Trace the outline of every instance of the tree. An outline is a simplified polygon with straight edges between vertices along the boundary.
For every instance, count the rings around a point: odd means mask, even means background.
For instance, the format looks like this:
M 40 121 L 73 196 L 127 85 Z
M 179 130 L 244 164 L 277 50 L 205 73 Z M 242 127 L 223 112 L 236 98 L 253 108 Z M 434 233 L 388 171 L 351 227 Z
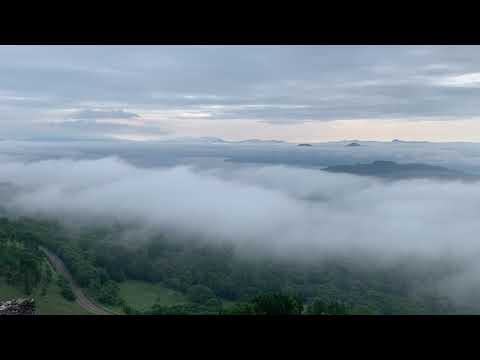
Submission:
M 35 287 L 39 284 L 41 277 L 41 272 L 40 261 L 35 255 L 28 251 L 26 251 L 21 255 L 20 262 L 20 271 L 23 275 L 25 294 L 30 295 Z
M 192 302 L 200 304 L 205 304 L 211 300 L 216 298 L 216 297 L 213 291 L 209 288 L 205 286 L 201 285 L 192 285 L 187 291 L 187 295 Z
M 298 297 L 276 293 L 269 293 L 265 294 L 257 295 L 252 301 L 255 313 L 259 315 L 301 315 L 303 310 L 303 303 Z
M 76 300 L 76 297 L 70 284 L 67 279 L 63 276 L 60 275 L 58 279 L 58 284 L 61 290 L 61 295 L 67 300 L 72 302 Z
M 90 290 L 93 294 L 96 300 L 104 304 L 111 305 L 121 305 L 122 301 L 119 294 L 119 287 L 117 283 L 113 281 L 108 279 L 103 281 L 99 278 L 95 278 L 90 282 L 89 287 Z M 101 272 L 98 273 L 101 274 Z
M 224 309 L 221 311 L 221 315 L 255 315 L 255 309 L 253 304 L 249 303 L 236 303 L 234 305 Z
M 43 283 L 41 291 L 41 295 L 44 296 L 47 294 L 48 288 L 51 282 L 53 275 L 52 271 L 49 265 L 47 264 L 45 264 L 44 272 L 45 276 L 44 275 Z
M 139 315 L 142 313 L 131 306 L 124 303 L 122 307 L 124 312 L 127 315 Z
M 336 301 L 334 301 L 328 305 L 327 310 L 328 314 L 333 315 L 346 315 L 348 314 L 348 310 L 346 305 L 343 303 Z
M 346 305 L 340 302 L 336 301 L 330 302 L 326 302 L 322 300 L 317 298 L 308 308 L 307 314 L 312 315 L 344 315 L 348 314 L 348 309 Z

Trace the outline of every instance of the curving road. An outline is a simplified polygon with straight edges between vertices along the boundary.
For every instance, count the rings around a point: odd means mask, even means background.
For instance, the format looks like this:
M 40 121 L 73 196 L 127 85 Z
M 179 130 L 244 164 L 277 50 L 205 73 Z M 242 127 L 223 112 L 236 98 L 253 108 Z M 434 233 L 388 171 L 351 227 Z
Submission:
M 40 249 L 44 252 L 50 262 L 57 272 L 64 276 L 71 285 L 74 293 L 76 297 L 76 302 L 83 308 L 94 315 L 118 315 L 113 312 L 106 309 L 105 308 L 89 299 L 75 281 L 66 267 L 62 260 L 56 255 L 47 249 L 40 245 Z

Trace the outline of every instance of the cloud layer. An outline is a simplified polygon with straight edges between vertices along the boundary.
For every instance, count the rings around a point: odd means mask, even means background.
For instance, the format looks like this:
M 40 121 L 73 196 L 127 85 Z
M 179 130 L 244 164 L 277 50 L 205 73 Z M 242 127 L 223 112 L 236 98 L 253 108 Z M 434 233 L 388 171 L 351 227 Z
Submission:
M 480 286 L 477 261 L 480 251 L 478 214 L 480 210 L 480 190 L 478 183 L 444 182 L 421 180 L 405 180 L 387 183 L 370 178 L 278 165 L 193 168 L 188 166 L 156 168 L 139 168 L 113 156 L 89 160 L 76 160 L 65 158 L 24 162 L 3 156 L 0 160 L 0 194 L 2 206 L 8 213 L 61 220 L 68 224 L 111 224 L 119 221 L 130 225 L 127 235 L 129 241 L 140 241 L 143 236 L 160 232 L 185 238 L 195 238 L 213 242 L 233 242 L 241 255 L 263 254 L 301 261 L 315 261 L 338 256 L 374 268 L 409 267 L 409 262 L 454 264 L 458 271 L 448 274 L 437 284 L 438 290 L 455 300 L 467 304 L 474 299 Z
M 227 128 L 238 121 L 249 127 L 252 122 L 273 125 L 360 119 L 443 120 L 452 121 L 479 117 L 478 99 L 479 95 L 480 51 L 478 46 L 331 46 L 52 46 L 1 46 L 0 51 L 0 119 L 4 136 L 12 137 L 32 137 L 40 131 L 40 136 L 54 132 L 59 136 L 93 136 L 91 127 L 84 135 L 81 126 L 73 130 L 49 126 L 50 122 L 64 120 L 72 115 L 99 119 L 108 115 L 117 118 L 134 118 L 146 126 L 166 128 L 173 132 L 195 135 L 203 119 Z M 100 126 L 94 133 L 97 137 L 113 135 Z M 258 126 L 243 138 L 252 138 L 260 130 Z M 229 132 L 225 131 L 201 135 L 222 136 Z M 286 138 L 289 130 L 285 130 L 277 136 Z
M 405 267 L 414 258 L 422 264 L 439 262 L 459 264 L 460 272 L 438 285 L 445 293 L 471 299 L 471 292 L 480 289 L 477 261 L 480 252 L 478 214 L 480 210 L 480 191 L 477 183 L 466 183 L 455 181 L 440 182 L 417 179 L 387 182 L 372 178 L 322 172 L 321 167 L 339 164 L 368 163 L 377 160 L 391 160 L 400 163 L 419 162 L 479 174 L 480 145 L 465 143 L 387 143 L 361 142 L 362 146 L 352 149 L 341 143 L 318 144 L 305 148 L 293 144 L 223 143 L 188 139 L 180 142 L 163 143 L 159 142 L 86 141 L 30 142 L 0 141 L 0 205 L 11 213 L 59 219 L 71 224 L 126 222 L 133 231 L 126 236 L 132 241 L 138 241 L 148 234 L 164 232 L 177 236 L 199 238 L 214 242 L 229 241 L 236 244 L 240 253 L 283 256 L 291 259 L 319 261 L 325 257 L 339 255 L 370 266 Z
M 29 163 L 3 162 L 0 182 L 10 182 L 21 188 L 19 194 L 6 203 L 6 207 L 21 213 L 97 221 L 110 221 L 123 219 L 161 230 L 168 229 L 217 241 L 233 241 L 240 245 L 253 245 L 280 253 L 305 254 L 364 252 L 378 255 L 385 259 L 413 253 L 424 256 L 456 255 L 467 256 L 480 252 L 480 245 L 476 238 L 480 228 L 477 219 L 480 208 L 480 191 L 477 183 L 469 184 L 456 182 L 440 183 L 423 180 L 403 181 L 387 184 L 373 179 L 279 166 L 224 170 L 195 171 L 187 167 L 176 167 L 164 169 L 140 169 L 114 158 L 106 158 L 98 160 L 52 160 Z

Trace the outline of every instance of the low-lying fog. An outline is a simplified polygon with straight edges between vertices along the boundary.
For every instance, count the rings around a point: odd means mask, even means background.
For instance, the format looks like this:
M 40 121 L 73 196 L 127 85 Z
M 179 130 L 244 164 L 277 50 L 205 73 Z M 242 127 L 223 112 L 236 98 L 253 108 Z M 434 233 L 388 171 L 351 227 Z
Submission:
M 53 217 L 70 221 L 97 222 L 123 220 L 139 224 L 152 231 L 172 232 L 217 241 L 232 241 L 240 248 L 303 259 L 320 259 L 324 254 L 348 256 L 387 265 L 409 257 L 432 259 L 460 259 L 466 271 L 444 284 L 459 294 L 480 285 L 477 258 L 480 254 L 480 183 L 415 179 L 387 182 L 375 178 L 325 172 L 312 166 L 305 168 L 277 163 L 249 164 L 244 158 L 269 154 L 275 160 L 284 153 L 295 154 L 311 151 L 305 158 L 311 158 L 318 154 L 324 165 L 383 159 L 388 160 L 426 163 L 445 166 L 475 173 L 479 169 L 480 144 L 367 144 L 362 147 L 347 148 L 341 143 L 320 145 L 298 149 L 294 144 L 258 145 L 207 144 L 185 145 L 181 157 L 166 151 L 168 145 L 152 145 L 82 144 L 76 147 L 71 144 L 43 144 L 0 142 L 0 183 L 14 184 L 15 191 L 4 191 L 2 205 L 8 212 L 25 215 Z M 236 156 L 243 159 L 241 164 L 217 160 Z M 154 159 L 160 159 L 164 162 L 159 167 Z M 199 162 L 184 159 L 204 159 Z

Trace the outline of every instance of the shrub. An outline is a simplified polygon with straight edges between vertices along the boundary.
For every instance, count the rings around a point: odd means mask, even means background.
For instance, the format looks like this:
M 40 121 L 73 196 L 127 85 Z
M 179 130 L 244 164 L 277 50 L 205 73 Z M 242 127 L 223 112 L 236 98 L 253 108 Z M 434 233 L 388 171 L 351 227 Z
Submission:
M 58 283 L 59 286 L 61 291 L 61 295 L 67 300 L 72 302 L 76 300 L 76 297 L 70 284 L 66 279 L 65 277 L 61 276 L 59 276 Z
M 188 288 L 187 295 L 192 302 L 200 304 L 205 304 L 211 300 L 212 299 L 216 299 L 216 297 L 213 291 L 209 288 L 205 286 L 201 285 L 193 285 L 189 289 Z

